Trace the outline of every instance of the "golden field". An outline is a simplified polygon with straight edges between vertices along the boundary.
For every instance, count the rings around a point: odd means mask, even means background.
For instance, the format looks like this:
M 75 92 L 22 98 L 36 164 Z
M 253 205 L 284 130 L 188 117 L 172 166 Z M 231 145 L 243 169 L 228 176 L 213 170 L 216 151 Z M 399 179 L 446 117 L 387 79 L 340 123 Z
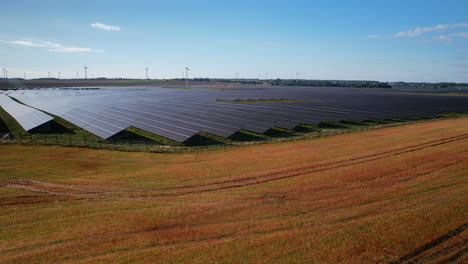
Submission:
M 466 263 L 468 259 L 468 230 L 468 117 L 404 125 L 316 139 L 177 154 L 134 153 L 52 146 L 0 145 L 0 263 L 387 263 Z

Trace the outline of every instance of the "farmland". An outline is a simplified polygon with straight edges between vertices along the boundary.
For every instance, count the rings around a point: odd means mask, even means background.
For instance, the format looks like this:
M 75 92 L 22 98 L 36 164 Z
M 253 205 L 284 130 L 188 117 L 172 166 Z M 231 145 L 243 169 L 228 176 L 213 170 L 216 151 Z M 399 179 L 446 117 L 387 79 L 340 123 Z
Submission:
M 282 263 L 301 262 L 324 263 L 342 262 L 347 263 L 431 263 L 450 262 L 467 263 L 467 200 L 468 118 L 464 117 L 404 125 L 315 139 L 177 154 L 133 153 L 53 146 L 1 145 L 0 153 L 0 263 L 98 263 L 150 262 L 231 263 Z

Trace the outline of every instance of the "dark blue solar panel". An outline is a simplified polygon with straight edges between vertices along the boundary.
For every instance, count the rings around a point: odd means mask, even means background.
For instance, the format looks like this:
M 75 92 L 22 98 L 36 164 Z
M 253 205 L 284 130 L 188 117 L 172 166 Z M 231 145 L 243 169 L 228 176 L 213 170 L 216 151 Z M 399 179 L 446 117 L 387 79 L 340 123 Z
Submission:
M 224 137 L 228 137 L 241 129 L 259 133 L 263 133 L 275 126 L 281 128 L 292 129 L 300 123 L 317 124 L 323 121 L 331 121 L 338 122 L 345 119 L 360 121 L 370 119 L 398 118 L 437 114 L 446 111 L 468 111 L 468 97 L 459 97 L 416 95 L 401 94 L 398 89 L 364 89 L 325 87 L 246 87 L 230 90 L 191 89 L 187 90 L 152 87 L 141 87 L 117 88 L 109 87 L 105 89 L 82 90 L 48 89 L 7 91 L 6 93 L 31 106 L 59 116 L 101 137 L 106 138 L 119 132 L 129 126 L 134 126 L 171 139 L 182 142 L 199 132 L 205 132 Z M 260 101 L 256 103 L 239 103 L 234 100 L 258 100 L 261 99 L 288 99 L 301 100 L 301 102 L 281 102 L 269 103 Z M 25 124 L 41 118 L 40 114 L 33 113 L 16 118 Z
M 54 119 L 50 116 L 38 110 L 25 105 L 19 103 L 13 100 L 6 95 L 0 93 L 0 106 L 8 113 L 27 131 L 37 127 L 46 123 Z

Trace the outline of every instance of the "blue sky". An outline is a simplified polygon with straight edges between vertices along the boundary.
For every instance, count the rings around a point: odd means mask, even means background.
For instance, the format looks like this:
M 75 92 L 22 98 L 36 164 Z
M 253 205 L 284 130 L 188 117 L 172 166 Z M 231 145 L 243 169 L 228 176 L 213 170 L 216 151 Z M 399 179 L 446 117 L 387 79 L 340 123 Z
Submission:
M 294 78 L 298 72 L 301 78 L 318 79 L 401 81 L 447 81 L 468 82 L 468 0 L 408 0 L 404 1 L 348 0 L 309 1 L 241 0 L 232 1 L 196 0 L 149 1 L 23 0 L 2 1 L 0 13 L 0 66 L 8 69 L 9 77 L 22 77 L 25 71 L 28 78 L 47 77 L 49 71 L 54 78 L 60 70 L 62 78 L 84 76 L 83 66 L 88 65 L 90 76 L 143 78 L 148 66 L 151 78 L 180 78 L 185 67 L 192 68 L 191 77 L 233 78 L 236 71 L 243 78 L 285 78 Z

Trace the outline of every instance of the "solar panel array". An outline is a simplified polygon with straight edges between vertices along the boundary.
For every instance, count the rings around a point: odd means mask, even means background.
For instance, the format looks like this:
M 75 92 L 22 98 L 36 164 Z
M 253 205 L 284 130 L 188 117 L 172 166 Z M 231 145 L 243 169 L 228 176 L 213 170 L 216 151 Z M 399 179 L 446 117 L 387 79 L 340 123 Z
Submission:
M 44 124 L 52 120 L 54 118 L 38 110 L 19 103 L 13 100 L 6 95 L 0 93 L 0 106 L 8 113 L 27 131 L 28 131 Z
M 461 112 L 468 111 L 468 97 L 436 96 L 421 94 L 405 94 L 393 89 L 365 89 L 318 87 L 248 87 L 221 90 L 211 89 L 173 89 L 157 87 L 104 87 L 100 89 L 48 89 L 7 91 L 7 95 L 17 99 L 26 104 L 58 116 L 102 138 L 107 139 L 127 128 L 133 126 L 176 141 L 183 142 L 200 132 L 204 132 L 228 138 L 241 129 L 258 133 L 264 133 L 273 127 L 292 129 L 302 123 L 316 125 L 324 121 L 337 122 L 343 120 L 363 121 L 369 119 L 400 118 L 435 115 L 441 112 Z M 274 102 L 239 103 L 244 100 L 270 100 L 279 99 L 302 100 L 298 102 Z

